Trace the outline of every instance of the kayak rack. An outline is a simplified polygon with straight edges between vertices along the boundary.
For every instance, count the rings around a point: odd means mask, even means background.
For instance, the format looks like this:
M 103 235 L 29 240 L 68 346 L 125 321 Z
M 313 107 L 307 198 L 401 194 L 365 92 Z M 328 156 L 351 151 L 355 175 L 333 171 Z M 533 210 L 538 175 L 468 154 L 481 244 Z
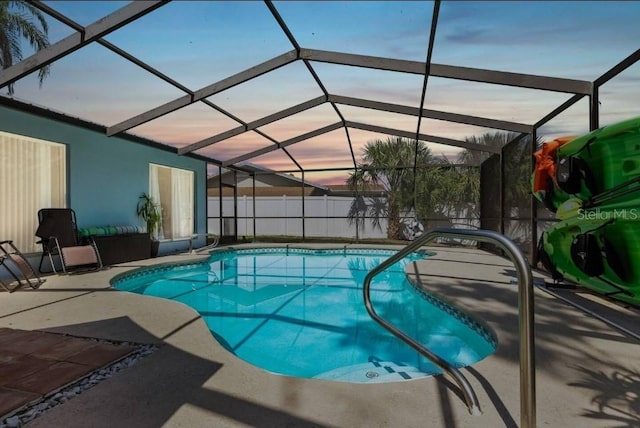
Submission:
M 517 272 L 518 286 L 518 304 L 520 355 L 520 391 L 521 427 L 532 428 L 536 427 L 535 372 L 533 290 L 532 272 L 527 260 L 521 251 L 510 239 L 496 232 L 487 230 L 440 228 L 432 228 L 369 272 L 364 279 L 363 294 L 366 310 L 373 319 L 441 369 L 453 379 L 461 391 L 465 402 L 472 416 L 481 414 L 480 407 L 476 395 L 468 381 L 459 370 L 437 355 L 378 315 L 373 307 L 370 298 L 370 287 L 372 279 L 377 275 L 419 248 L 438 238 L 471 240 L 493 244 L 505 252 L 514 264 Z

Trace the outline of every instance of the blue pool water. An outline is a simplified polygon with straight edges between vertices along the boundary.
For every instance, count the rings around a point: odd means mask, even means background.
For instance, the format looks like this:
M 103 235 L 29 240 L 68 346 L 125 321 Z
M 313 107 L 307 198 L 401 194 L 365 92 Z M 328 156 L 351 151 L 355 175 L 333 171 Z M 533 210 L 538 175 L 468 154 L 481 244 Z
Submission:
M 354 382 L 382 382 L 416 378 L 440 373 L 439 369 L 373 321 L 367 313 L 363 303 L 362 284 L 367 273 L 395 252 L 382 250 L 317 250 L 282 248 L 227 250 L 213 252 L 208 260 L 196 263 L 155 266 L 118 276 L 112 282 L 116 289 L 175 300 L 190 306 L 200 313 L 216 339 L 233 354 L 254 365 L 274 373 L 292 376 Z M 403 267 L 412 260 L 423 258 L 424 254 L 415 253 L 374 278 L 371 285 L 371 296 L 374 307 L 379 314 L 456 367 L 471 365 L 495 351 L 495 337 L 472 319 L 448 305 L 416 289 L 406 278 Z

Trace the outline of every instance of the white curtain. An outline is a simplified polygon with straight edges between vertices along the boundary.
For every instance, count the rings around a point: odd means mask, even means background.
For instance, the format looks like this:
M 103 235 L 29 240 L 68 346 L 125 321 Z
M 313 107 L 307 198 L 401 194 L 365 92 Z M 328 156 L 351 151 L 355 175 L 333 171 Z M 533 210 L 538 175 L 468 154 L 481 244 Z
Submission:
M 149 164 L 149 194 L 153 199 L 158 206 L 162 207 L 162 203 L 160 191 L 159 174 L 159 169 L 163 167 L 153 164 Z M 158 225 L 158 229 L 156 232 L 156 238 L 160 239 L 164 238 L 163 223 L 162 219 Z M 162 208 L 161 211 L 161 217 L 162 215 Z
M 0 132 L 0 240 L 13 240 L 17 248 L 26 253 L 42 251 L 36 241 L 35 232 L 38 226 L 37 213 L 40 208 L 57 208 L 66 207 L 66 145 L 4 132 Z
M 194 218 L 193 220 L 194 192 L 193 185 L 194 173 L 191 171 L 173 168 L 171 180 L 172 184 L 172 226 L 173 238 L 190 237 L 193 233 Z
M 176 239 L 192 236 L 194 229 L 194 175 L 193 171 L 163 166 L 150 163 L 150 186 L 149 193 L 161 207 L 162 215 L 162 223 L 159 236 L 160 239 Z

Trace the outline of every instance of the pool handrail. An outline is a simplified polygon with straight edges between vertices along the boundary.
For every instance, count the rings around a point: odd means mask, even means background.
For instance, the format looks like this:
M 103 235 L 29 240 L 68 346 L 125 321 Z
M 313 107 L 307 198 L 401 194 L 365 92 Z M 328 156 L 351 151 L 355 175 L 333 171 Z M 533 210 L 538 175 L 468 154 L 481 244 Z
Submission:
M 467 239 L 494 244 L 506 253 L 514 264 L 517 272 L 518 282 L 518 303 L 520 354 L 520 390 L 521 428 L 532 428 L 536 427 L 535 378 L 534 320 L 533 303 L 533 282 L 531 269 L 527 260 L 515 243 L 502 234 L 489 230 L 471 229 L 434 228 L 428 230 L 422 235 L 374 268 L 365 277 L 363 287 L 363 293 L 366 310 L 373 319 L 425 357 L 434 363 L 454 380 L 460 389 L 470 413 L 474 415 L 480 414 L 480 407 L 476 395 L 468 381 L 460 371 L 391 324 L 378 315 L 372 305 L 370 297 L 370 287 L 372 279 L 381 272 L 424 245 L 438 238 L 450 238 Z

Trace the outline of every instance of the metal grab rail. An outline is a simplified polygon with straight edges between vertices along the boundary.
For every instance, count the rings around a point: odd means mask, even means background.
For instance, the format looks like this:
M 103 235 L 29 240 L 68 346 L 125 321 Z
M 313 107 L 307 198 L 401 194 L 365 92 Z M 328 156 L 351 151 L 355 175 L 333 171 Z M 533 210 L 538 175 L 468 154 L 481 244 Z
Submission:
M 189 241 L 189 248 L 188 253 L 192 255 L 198 254 L 205 251 L 210 250 L 218 246 L 220 238 L 218 235 L 206 233 L 204 234 L 205 238 L 205 244 L 207 238 L 212 237 L 213 241 L 212 243 L 196 249 L 193 248 L 193 241 L 197 238 L 203 234 L 194 234 L 190 236 Z
M 495 244 L 506 253 L 514 264 L 518 275 L 518 294 L 520 345 L 520 388 L 521 428 L 532 428 L 536 426 L 534 335 L 533 284 L 531 269 L 526 258 L 515 244 L 505 236 L 493 231 L 443 228 L 435 228 L 427 231 L 421 236 L 369 272 L 364 280 L 363 291 L 365 306 L 368 312 L 373 319 L 435 364 L 454 379 L 461 391 L 471 414 L 475 415 L 480 414 L 480 408 L 474 391 L 464 376 L 455 367 L 451 367 L 447 362 L 427 349 L 419 343 L 383 319 L 375 312 L 370 299 L 370 287 L 372 278 L 420 247 L 438 238 L 452 238 L 467 239 Z

